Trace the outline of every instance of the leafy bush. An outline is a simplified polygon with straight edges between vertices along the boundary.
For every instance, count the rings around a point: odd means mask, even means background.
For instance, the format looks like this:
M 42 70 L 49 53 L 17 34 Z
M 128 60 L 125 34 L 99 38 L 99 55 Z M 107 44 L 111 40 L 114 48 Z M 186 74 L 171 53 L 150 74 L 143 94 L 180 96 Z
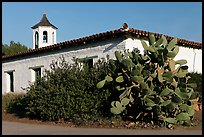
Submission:
M 30 117 L 39 119 L 44 120 L 51 120 L 55 121 L 62 120 L 71 120 L 83 122 L 96 118 L 103 115 L 108 115 L 109 112 L 106 111 L 108 106 L 105 104 L 110 104 L 109 97 L 110 97 L 110 93 L 107 88 L 99 90 L 95 86 L 99 80 L 105 76 L 107 72 L 106 61 L 99 61 L 95 64 L 93 68 L 88 68 L 84 65 L 83 67 L 79 66 L 77 62 L 71 65 L 66 62 L 63 57 L 59 61 L 53 62 L 50 66 L 51 70 L 46 70 L 44 76 L 36 81 L 33 85 L 30 85 L 27 90 L 26 101 L 27 99 L 27 113 Z
M 23 109 L 18 107 L 18 108 L 16 107 L 21 105 L 17 104 L 24 98 L 25 94 L 26 93 L 7 93 L 3 95 L 2 96 L 2 111 L 6 112 L 11 113 L 15 112 L 16 110 L 20 110 Z
M 202 74 L 200 73 L 195 72 L 192 72 L 187 74 L 188 75 L 191 77 L 188 82 L 191 83 L 197 83 L 197 87 L 194 88 L 194 92 L 195 91 L 199 93 L 199 97 L 202 98 Z
M 98 82 L 97 86 L 100 90 L 106 83 L 113 83 L 115 90 L 118 94 L 117 99 L 112 101 L 110 111 L 114 114 L 122 114 L 126 116 L 129 115 L 135 118 L 135 120 L 144 120 L 151 121 L 160 125 L 165 125 L 170 128 L 172 128 L 174 124 L 185 125 L 191 126 L 191 121 L 195 112 L 193 108 L 193 103 L 190 101 L 198 96 L 194 90 L 192 89 L 196 87 L 196 83 L 187 83 L 190 77 L 191 76 L 187 76 L 188 66 L 184 65 L 188 62 L 184 59 L 175 61 L 174 58 L 179 51 L 179 47 L 177 45 L 177 39 L 173 39 L 168 42 L 164 36 L 163 36 L 156 41 L 154 35 L 150 35 L 149 39 L 150 45 L 149 47 L 144 40 L 141 41 L 144 48 L 144 55 L 140 54 L 140 51 L 136 49 L 131 52 L 125 51 L 121 54 L 118 50 L 115 53 L 116 60 L 110 59 L 109 64 L 110 71 L 106 74 L 109 74 L 104 79 Z

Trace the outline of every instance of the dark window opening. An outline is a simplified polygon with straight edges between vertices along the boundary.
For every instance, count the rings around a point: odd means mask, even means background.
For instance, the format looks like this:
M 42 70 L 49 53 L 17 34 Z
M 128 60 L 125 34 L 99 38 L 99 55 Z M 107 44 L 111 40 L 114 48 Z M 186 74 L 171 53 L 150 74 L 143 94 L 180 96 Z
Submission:
M 87 62 L 88 68 L 93 68 L 93 59 L 88 59 Z
M 14 92 L 14 79 L 13 72 L 9 72 L 8 75 L 9 73 L 10 85 L 10 91 L 13 92 Z
M 36 79 L 41 78 L 41 68 L 37 68 L 33 69 L 35 72 L 35 80 L 38 80 Z
M 54 44 L 54 31 L 52 34 L 52 44 Z
M 47 31 L 43 31 L 43 43 L 47 43 L 48 38 L 47 33 Z
M 84 64 L 83 65 L 89 68 L 93 68 L 93 59 L 91 58 L 92 59 L 88 58 L 83 58 L 85 59 L 81 59 L 80 62 Z
M 39 47 L 38 45 L 39 41 L 39 36 L 37 31 L 35 34 L 35 49 Z
M 94 58 L 98 58 L 98 56 L 91 56 L 89 57 L 81 58 L 77 58 L 77 62 L 81 64 L 82 62 L 83 66 L 85 66 L 89 68 L 93 68 L 94 64 Z

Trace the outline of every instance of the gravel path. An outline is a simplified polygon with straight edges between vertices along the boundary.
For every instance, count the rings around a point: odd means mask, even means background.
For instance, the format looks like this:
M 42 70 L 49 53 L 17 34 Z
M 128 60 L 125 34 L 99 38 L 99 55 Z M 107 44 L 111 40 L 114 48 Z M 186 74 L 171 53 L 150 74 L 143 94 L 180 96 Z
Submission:
M 189 130 L 185 129 L 177 129 L 173 130 L 165 129 L 146 129 L 142 130 L 134 129 L 115 129 L 95 128 L 78 128 L 49 125 L 45 125 L 33 124 L 16 122 L 2 121 L 2 135 L 202 135 L 202 129 L 197 130 L 193 129 Z

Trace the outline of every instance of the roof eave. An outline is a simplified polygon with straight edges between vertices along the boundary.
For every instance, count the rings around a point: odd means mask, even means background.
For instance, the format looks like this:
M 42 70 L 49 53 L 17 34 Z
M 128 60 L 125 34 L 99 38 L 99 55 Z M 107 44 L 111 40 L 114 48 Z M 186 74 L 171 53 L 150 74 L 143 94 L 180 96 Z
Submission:
M 96 34 L 89 36 L 77 39 L 74 39 L 72 40 L 59 43 L 45 47 L 37 49 L 32 49 L 27 51 L 14 54 L 5 56 L 2 56 L 2 59 L 12 58 L 18 56 L 24 55 L 36 52 L 40 52 L 46 50 L 54 49 L 60 47 L 69 47 L 75 45 L 77 45 L 81 43 L 86 43 L 95 42 L 104 38 L 112 38 L 119 35 L 123 35 L 128 34 L 135 35 L 140 37 L 144 37 L 148 38 L 148 37 L 151 32 L 144 31 L 131 28 L 129 30 L 125 31 L 122 29 L 114 30 L 101 33 Z M 178 44 L 183 47 L 193 48 L 196 49 L 202 49 L 202 43 L 190 41 L 178 38 Z M 152 33 L 155 34 L 155 38 L 159 38 L 159 37 L 164 34 Z M 172 37 L 164 35 L 167 39 L 169 41 L 175 37 Z M 33 27 L 35 27 L 34 25 Z

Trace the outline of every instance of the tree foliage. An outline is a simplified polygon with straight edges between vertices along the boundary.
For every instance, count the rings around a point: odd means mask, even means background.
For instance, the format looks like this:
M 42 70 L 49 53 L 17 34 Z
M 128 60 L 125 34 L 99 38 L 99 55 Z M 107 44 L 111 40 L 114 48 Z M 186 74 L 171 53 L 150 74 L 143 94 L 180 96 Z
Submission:
M 100 80 L 106 75 L 107 71 L 106 62 L 98 60 L 91 69 L 86 66 L 81 67 L 78 63 L 68 64 L 63 57 L 58 61 L 54 61 L 50 66 L 51 70 L 45 70 L 43 77 L 38 79 L 32 84 L 27 88 L 26 96 L 19 101 L 12 105 L 9 109 L 13 112 L 24 111 L 30 118 L 50 121 L 56 121 L 61 120 L 78 122 L 82 123 L 91 120 L 98 119 L 101 117 L 109 115 L 109 111 L 105 111 L 109 108 L 110 101 L 108 100 L 110 93 L 108 89 L 97 89 L 95 85 Z
M 2 42 L 2 56 L 3 56 L 16 53 L 18 52 L 25 51 L 29 49 L 27 46 L 23 45 L 19 42 L 15 43 L 17 42 L 12 41 L 11 40 L 10 45 L 4 44 Z

